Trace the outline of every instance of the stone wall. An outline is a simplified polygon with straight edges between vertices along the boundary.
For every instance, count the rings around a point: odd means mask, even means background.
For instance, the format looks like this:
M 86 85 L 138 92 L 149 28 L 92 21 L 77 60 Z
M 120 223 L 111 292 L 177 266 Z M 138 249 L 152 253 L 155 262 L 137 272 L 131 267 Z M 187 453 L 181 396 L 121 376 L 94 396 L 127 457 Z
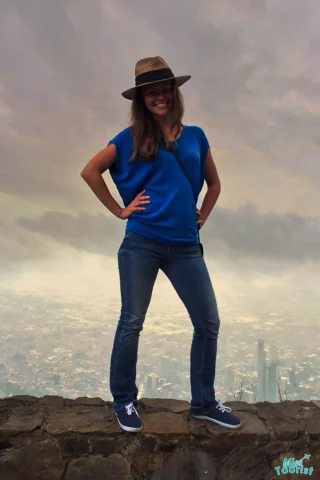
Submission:
M 127 433 L 120 428 L 111 408 L 111 403 L 98 398 L 65 399 L 57 396 L 45 396 L 39 399 L 31 396 L 17 396 L 0 399 L 0 480 L 198 480 L 300 480 L 310 476 L 314 480 L 320 480 L 320 410 L 318 402 L 286 401 L 278 403 L 263 402 L 255 404 L 248 404 L 244 402 L 225 402 L 243 420 L 243 426 L 237 430 L 226 429 L 207 421 L 191 418 L 188 412 L 189 402 L 167 399 L 140 399 L 137 409 L 144 428 L 140 433 Z M 284 457 L 302 461 L 304 473 L 290 473 L 283 468 Z

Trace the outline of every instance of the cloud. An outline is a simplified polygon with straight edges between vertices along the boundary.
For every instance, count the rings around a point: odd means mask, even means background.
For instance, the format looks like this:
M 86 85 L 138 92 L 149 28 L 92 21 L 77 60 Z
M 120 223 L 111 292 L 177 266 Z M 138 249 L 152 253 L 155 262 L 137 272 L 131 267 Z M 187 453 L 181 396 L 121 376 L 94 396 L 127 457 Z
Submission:
M 280 215 L 273 213 L 259 214 L 253 206 L 247 205 L 235 211 L 219 207 L 215 208 L 214 212 L 200 232 L 201 240 L 205 244 L 206 255 L 213 258 L 222 255 L 236 259 L 240 257 L 257 258 L 263 257 L 270 260 L 300 262 L 320 260 L 320 221 L 316 219 L 306 218 L 293 214 Z M 17 224 L 30 232 L 40 234 L 81 251 L 104 255 L 114 255 L 120 245 L 124 230 L 124 223 L 112 216 L 96 215 L 91 215 L 81 212 L 76 216 L 55 211 L 49 211 L 35 218 L 20 217 Z
M 226 245 L 233 256 L 238 256 L 243 254 L 247 256 L 283 260 L 290 260 L 300 262 L 311 260 L 320 261 L 320 220 L 312 218 L 304 218 L 295 214 L 280 215 L 272 212 L 261 214 L 251 205 L 247 205 L 235 211 L 220 208 L 216 208 L 208 229 L 214 238 Z M 214 248 L 211 253 L 214 254 Z
M 319 92 L 320 72 L 318 56 L 320 38 L 318 24 L 320 5 L 312 0 L 275 2 L 244 0 L 171 2 L 108 0 L 43 2 L 39 0 L 11 0 L 0 5 L 0 56 L 1 66 L 0 89 L 0 191 L 42 205 L 45 215 L 59 204 L 75 218 L 77 211 L 89 208 L 91 213 L 96 209 L 96 199 L 83 193 L 85 187 L 78 174 L 88 160 L 127 124 L 130 103 L 122 98 L 120 93 L 134 84 L 134 65 L 143 56 L 162 55 L 176 74 L 192 74 L 192 79 L 181 89 L 186 101 L 185 124 L 198 124 L 204 128 L 214 152 L 217 165 L 226 186 L 238 184 L 241 175 L 241 188 L 228 188 L 224 202 L 242 216 L 237 208 L 245 202 L 276 211 L 282 208 L 294 212 L 303 208 L 303 217 L 310 212 L 320 217 L 319 184 Z M 278 178 L 293 178 L 299 183 L 301 192 L 296 194 L 280 181 L 275 181 L 271 191 L 270 183 L 264 180 L 271 173 Z

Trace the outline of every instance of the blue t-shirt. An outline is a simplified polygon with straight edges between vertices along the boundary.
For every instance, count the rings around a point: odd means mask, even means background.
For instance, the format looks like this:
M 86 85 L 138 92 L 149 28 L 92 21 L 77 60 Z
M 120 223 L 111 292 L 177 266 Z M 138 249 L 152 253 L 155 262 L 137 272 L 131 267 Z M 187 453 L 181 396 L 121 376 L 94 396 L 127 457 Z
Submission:
M 134 212 L 127 220 L 126 230 L 169 245 L 199 244 L 198 231 L 196 220 L 196 203 L 203 186 L 205 175 L 205 161 L 209 145 L 208 141 L 201 127 L 183 125 L 182 133 L 176 141 L 177 145 L 177 153 L 187 172 L 192 182 L 193 193 L 189 182 L 171 151 L 160 146 L 157 155 L 153 161 L 145 161 L 139 155 L 135 161 L 129 163 L 133 150 L 133 138 L 128 127 L 116 135 L 108 144 L 116 144 L 116 161 L 109 171 L 121 197 L 125 207 L 141 192 L 145 189 L 144 195 L 149 195 L 151 203 L 142 205 L 146 210 Z

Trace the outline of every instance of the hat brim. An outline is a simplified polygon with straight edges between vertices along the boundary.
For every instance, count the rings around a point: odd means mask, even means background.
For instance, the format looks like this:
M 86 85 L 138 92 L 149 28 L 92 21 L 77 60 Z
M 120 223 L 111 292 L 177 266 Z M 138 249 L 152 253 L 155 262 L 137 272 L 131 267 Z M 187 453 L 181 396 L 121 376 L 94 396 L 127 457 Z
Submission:
M 129 100 L 133 100 L 137 89 L 143 86 L 168 80 L 175 79 L 176 81 L 177 86 L 179 87 L 189 80 L 191 77 L 191 75 L 186 75 L 184 76 L 172 77 L 155 81 L 151 82 L 149 82 L 139 85 L 139 87 L 134 87 L 127 90 L 121 93 L 121 94 L 124 98 Z

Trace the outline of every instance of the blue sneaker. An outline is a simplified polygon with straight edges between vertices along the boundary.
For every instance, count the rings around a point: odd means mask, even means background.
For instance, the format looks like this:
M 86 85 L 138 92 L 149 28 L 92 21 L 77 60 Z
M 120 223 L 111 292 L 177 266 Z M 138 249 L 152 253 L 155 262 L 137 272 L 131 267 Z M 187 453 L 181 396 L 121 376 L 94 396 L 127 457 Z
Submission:
M 116 411 L 115 414 L 119 424 L 122 429 L 128 432 L 138 432 L 142 430 L 142 426 L 139 415 L 133 403 L 132 402 L 126 406 L 117 413 Z
M 213 422 L 224 427 L 235 429 L 240 427 L 242 423 L 240 418 L 230 413 L 232 408 L 227 407 L 222 404 L 220 399 L 215 401 L 216 405 L 212 411 L 207 414 L 200 415 L 196 415 L 192 414 L 193 417 L 201 419 L 205 419 Z

